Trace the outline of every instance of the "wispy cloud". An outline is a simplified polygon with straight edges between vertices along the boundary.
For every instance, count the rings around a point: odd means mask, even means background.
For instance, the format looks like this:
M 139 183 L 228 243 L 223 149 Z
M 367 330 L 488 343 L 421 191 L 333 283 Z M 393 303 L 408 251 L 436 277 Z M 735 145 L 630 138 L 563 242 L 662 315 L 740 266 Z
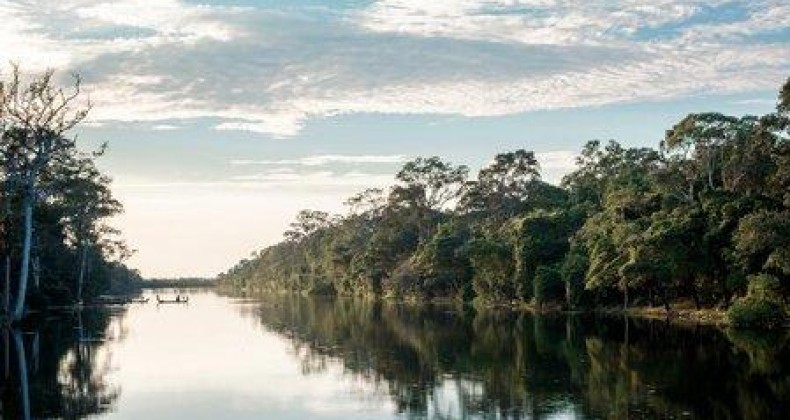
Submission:
M 34 69 L 52 66 L 82 71 L 95 106 L 92 118 L 96 122 L 189 120 L 195 118 L 216 118 L 216 130 L 242 130 L 280 138 L 297 134 L 310 119 L 350 113 L 437 114 L 468 116 L 498 116 L 537 110 L 674 98 L 697 93 L 728 93 L 776 89 L 790 71 L 790 6 L 779 0 L 735 1 L 630 0 L 617 3 L 601 0 L 573 3 L 538 0 L 380 0 L 345 9 L 307 8 L 292 6 L 240 7 L 216 4 L 198 5 L 177 0 L 149 1 L 36 0 L 14 1 L 0 1 L 0 61 L 14 60 Z
M 553 184 L 559 184 L 564 176 L 573 171 L 576 167 L 576 160 L 579 155 L 578 152 L 565 150 L 557 151 L 540 152 L 535 154 L 541 168 L 541 174 L 543 180 Z
M 180 127 L 175 125 L 169 124 L 156 124 L 151 127 L 152 130 L 157 131 L 170 131 L 179 129 Z
M 235 181 L 256 183 L 295 186 L 322 186 L 345 187 L 381 187 L 394 184 L 393 177 L 390 175 L 372 173 L 354 172 L 356 171 L 339 173 L 331 171 L 318 171 L 314 172 L 303 173 L 285 172 L 269 172 L 235 176 L 231 179 Z
M 573 170 L 576 166 L 576 160 L 579 155 L 576 151 L 562 151 L 539 152 L 535 154 L 536 158 L 541 165 L 541 169 L 563 170 L 569 172 Z
M 405 155 L 316 155 L 293 159 L 267 160 L 253 160 L 241 159 L 231 160 L 230 163 L 237 166 L 256 165 L 289 165 L 312 166 L 321 166 L 333 163 L 356 164 L 390 164 L 406 162 L 407 158 Z
M 768 99 L 770 98 L 753 98 L 749 99 L 736 100 L 730 102 L 733 104 L 738 105 L 761 105 L 774 106 L 777 104 L 777 100 L 774 98 Z

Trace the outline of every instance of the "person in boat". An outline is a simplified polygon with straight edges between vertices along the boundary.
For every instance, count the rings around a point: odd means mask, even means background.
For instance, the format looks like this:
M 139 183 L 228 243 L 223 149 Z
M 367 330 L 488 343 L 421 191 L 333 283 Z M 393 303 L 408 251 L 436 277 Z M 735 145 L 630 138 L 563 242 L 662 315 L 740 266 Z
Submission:
M 180 302 L 181 298 L 180 300 L 180 295 L 177 295 L 175 300 L 176 302 Z

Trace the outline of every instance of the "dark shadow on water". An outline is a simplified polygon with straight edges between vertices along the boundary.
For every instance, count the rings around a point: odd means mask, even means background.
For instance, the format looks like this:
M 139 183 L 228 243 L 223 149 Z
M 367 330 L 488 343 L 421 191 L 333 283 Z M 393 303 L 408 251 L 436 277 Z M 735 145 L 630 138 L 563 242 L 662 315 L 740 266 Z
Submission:
M 107 340 L 119 339 L 123 332 L 120 312 L 103 309 L 92 309 L 62 315 L 20 328 L 3 330 L 0 339 L 0 393 L 1 397 L 0 418 L 77 418 L 108 411 L 119 397 L 120 390 L 107 383 L 106 378 L 109 371 L 109 354 L 101 351 Z M 114 319 L 120 327 L 110 336 L 107 331 Z
M 329 363 L 340 363 L 347 375 L 382 386 L 394 402 L 399 414 L 409 417 L 454 418 L 542 418 L 558 414 L 584 418 L 682 418 L 753 419 L 790 418 L 790 343 L 787 334 L 773 335 L 727 332 L 711 327 L 669 325 L 663 322 L 612 317 L 574 316 L 535 316 L 503 310 L 476 311 L 445 306 L 412 306 L 357 300 L 281 296 L 265 298 L 258 306 L 239 306 L 244 314 L 255 318 L 268 330 L 289 338 L 305 375 L 323 372 Z
M 573 316 L 537 316 L 505 310 L 478 311 L 465 307 L 441 306 L 415 306 L 346 299 L 312 298 L 279 295 L 257 298 L 256 303 L 229 305 L 218 297 L 199 301 L 190 310 L 236 311 L 264 329 L 286 339 L 302 376 L 334 374 L 338 369 L 349 378 L 368 385 L 393 403 L 397 415 L 408 418 L 583 418 L 646 418 L 779 419 L 790 418 L 790 340 L 786 333 L 771 335 L 720 330 L 712 327 L 674 326 L 661 322 L 613 317 Z M 104 308 L 61 315 L 22 330 L 4 330 L 0 336 L 0 418 L 76 418 L 111 412 L 119 405 L 120 385 L 111 381 L 113 343 L 126 337 L 125 312 Z M 224 361 L 207 357 L 207 375 L 222 375 Z M 237 356 L 256 364 L 255 358 L 239 348 Z M 174 407 L 175 412 L 189 412 L 188 407 Z M 184 310 L 162 312 L 181 315 Z M 298 380 L 289 382 L 295 387 L 302 386 Z M 255 327 L 248 334 L 262 334 Z

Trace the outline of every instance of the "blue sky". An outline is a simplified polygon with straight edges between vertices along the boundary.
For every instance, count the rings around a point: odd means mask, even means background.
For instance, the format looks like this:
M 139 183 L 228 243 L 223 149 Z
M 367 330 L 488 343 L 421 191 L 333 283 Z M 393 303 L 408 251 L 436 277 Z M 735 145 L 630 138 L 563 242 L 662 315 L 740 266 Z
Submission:
M 341 199 L 367 186 L 387 186 L 402 161 L 420 155 L 438 155 L 476 169 L 500 152 L 524 147 L 538 152 L 547 180 L 555 182 L 571 168 L 575 151 L 587 140 L 613 138 L 629 145 L 656 145 L 666 128 L 690 112 L 714 110 L 737 115 L 771 112 L 779 86 L 790 74 L 790 5 L 785 1 L 679 1 L 439 0 L 293 1 L 63 0 L 0 1 L 0 62 L 16 61 L 29 73 L 51 68 L 82 74 L 94 108 L 79 134 L 86 149 L 108 140 L 111 148 L 100 164 L 115 180 L 115 193 L 126 204 L 126 214 L 114 220 L 137 253 L 130 262 L 148 276 L 215 275 L 254 250 L 277 241 L 296 210 L 309 207 L 342 212 Z

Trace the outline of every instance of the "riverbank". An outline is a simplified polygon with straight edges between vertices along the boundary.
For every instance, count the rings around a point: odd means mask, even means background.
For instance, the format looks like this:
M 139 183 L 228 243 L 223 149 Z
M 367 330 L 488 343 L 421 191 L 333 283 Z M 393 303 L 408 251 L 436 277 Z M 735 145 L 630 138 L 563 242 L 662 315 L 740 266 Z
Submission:
M 668 311 L 662 306 L 642 306 L 630 307 L 625 309 L 619 306 L 615 307 L 570 310 L 557 303 L 550 303 L 540 306 L 530 303 L 503 303 L 480 302 L 468 303 L 480 309 L 505 308 L 518 311 L 525 311 L 535 314 L 570 313 L 589 314 L 599 314 L 611 316 L 624 316 L 656 320 L 663 320 L 678 324 L 689 324 L 712 325 L 723 327 L 730 325 L 726 310 L 715 308 L 708 308 L 696 309 L 690 302 L 680 301 L 672 304 Z M 459 301 L 444 298 L 437 300 L 431 300 L 430 303 L 442 304 L 453 303 L 458 305 Z M 409 299 L 405 302 L 419 302 Z
M 667 312 L 664 308 L 654 307 L 636 307 L 621 311 L 629 316 L 642 318 L 667 320 L 674 323 L 683 324 L 691 323 L 698 324 L 724 326 L 730 325 L 725 310 L 709 308 L 703 309 L 671 309 Z
M 674 324 L 683 325 L 707 325 L 725 327 L 730 325 L 726 310 L 715 308 L 708 308 L 696 309 L 692 302 L 684 301 L 671 302 L 669 312 L 662 306 L 636 306 L 625 309 L 619 306 L 570 310 L 557 303 L 548 303 L 539 307 L 535 304 L 519 302 L 493 302 L 477 300 L 469 301 L 445 297 L 428 299 L 417 296 L 379 296 L 370 294 L 366 295 L 330 295 L 329 296 L 344 298 L 375 300 L 397 304 L 420 306 L 421 305 L 463 306 L 473 307 L 478 310 L 494 310 L 498 309 L 527 312 L 533 314 L 592 314 L 610 316 L 625 316 L 636 318 L 667 321 Z M 280 291 L 271 291 L 240 294 L 232 289 L 219 287 L 220 291 L 227 295 L 246 296 L 255 295 L 260 293 L 287 294 L 294 293 L 306 296 L 314 295 L 308 292 Z
M 579 311 L 569 311 L 561 307 L 556 306 L 539 309 L 534 307 L 534 305 L 524 305 L 524 308 L 533 313 L 545 313 L 549 312 L 568 313 L 588 313 L 601 314 L 613 316 L 626 316 L 634 318 L 639 318 L 655 320 L 661 320 L 676 324 L 687 324 L 710 325 L 724 327 L 730 325 L 726 310 L 712 308 L 706 308 L 700 309 L 679 307 L 668 310 L 662 307 L 630 307 L 626 309 L 621 307 L 588 309 Z

